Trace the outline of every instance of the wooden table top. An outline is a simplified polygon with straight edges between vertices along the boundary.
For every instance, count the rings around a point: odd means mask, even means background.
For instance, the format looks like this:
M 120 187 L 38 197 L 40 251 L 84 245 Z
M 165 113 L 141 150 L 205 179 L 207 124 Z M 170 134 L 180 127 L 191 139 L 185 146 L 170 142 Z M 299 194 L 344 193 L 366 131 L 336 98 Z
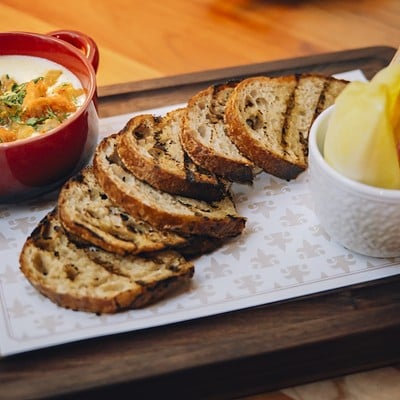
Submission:
M 80 30 L 90 35 L 98 44 L 101 58 L 98 73 L 98 83 L 106 93 L 118 84 L 139 81 L 219 68 L 224 68 L 370 46 L 389 46 L 397 48 L 400 43 L 400 1 L 394 0 L 351 2 L 344 0 L 321 1 L 311 0 L 256 1 L 242 0 L 225 1 L 221 0 L 168 0 L 162 1 L 108 0 L 69 1 L 66 5 L 60 2 L 13 0 L 3 0 L 0 5 L 2 31 L 20 30 L 44 33 L 49 31 L 66 28 Z M 320 381 L 278 390 L 274 392 L 256 394 L 245 398 L 249 400 L 293 400 L 334 399 L 343 400 L 400 399 L 400 367 L 395 364 Z M 350 364 L 347 371 L 353 371 Z
M 361 1 L 333 0 L 329 1 L 303 0 L 168 0 L 161 1 L 153 0 L 89 0 L 85 1 L 71 0 L 64 7 L 57 1 L 36 0 L 30 3 L 23 0 L 4 0 L 0 2 L 1 30 L 25 30 L 43 33 L 62 28 L 75 29 L 84 31 L 95 39 L 101 49 L 101 61 L 97 79 L 100 86 L 111 84 L 240 65 L 377 45 L 399 46 L 399 34 L 400 2 L 396 0 L 365 0 Z

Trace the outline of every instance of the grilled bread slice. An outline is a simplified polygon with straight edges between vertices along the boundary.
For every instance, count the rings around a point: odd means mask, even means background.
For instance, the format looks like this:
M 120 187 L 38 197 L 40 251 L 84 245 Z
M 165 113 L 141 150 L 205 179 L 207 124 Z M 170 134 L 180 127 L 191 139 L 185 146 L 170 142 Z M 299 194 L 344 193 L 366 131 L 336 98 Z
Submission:
M 32 285 L 41 293 L 60 306 L 71 309 L 96 313 L 113 313 L 126 309 L 143 307 L 162 298 L 190 281 L 194 273 L 194 267 L 192 263 L 187 261 L 178 253 L 171 250 L 152 254 L 150 258 L 135 256 L 121 256 L 88 246 L 78 246 L 68 238 L 57 217 L 57 210 L 48 213 L 27 239 L 20 255 L 20 269 Z
M 229 194 L 218 201 L 208 202 L 181 196 L 169 194 L 158 190 L 138 179 L 126 169 L 118 156 L 117 150 L 118 134 L 114 134 L 103 139 L 96 149 L 93 163 L 95 175 L 102 189 L 112 200 L 135 218 L 142 219 L 157 228 L 163 230 L 171 230 L 186 235 L 206 235 L 219 238 L 224 238 L 239 235 L 245 227 L 245 218 L 239 215 Z
M 228 100 L 225 111 L 228 128 L 228 134 L 243 154 L 265 171 L 280 178 L 288 180 L 295 178 L 308 167 L 308 136 L 310 128 L 315 118 L 332 103 L 348 82 L 315 74 L 303 74 L 280 77 L 255 77 L 245 79 L 236 86 Z
M 183 130 L 181 132 L 181 139 L 182 145 L 194 162 L 219 176 L 231 181 L 242 182 L 251 182 L 253 178 L 253 170 L 254 164 L 240 153 L 238 149 L 226 133 L 225 114 L 225 108 L 226 102 L 237 82 L 229 82 L 227 83 L 208 87 L 195 95 L 189 99 L 186 111 Z
M 96 180 L 91 167 L 87 167 L 64 184 L 60 191 L 58 199 L 58 208 L 59 218 L 65 230 L 75 242 L 95 245 L 107 251 L 123 254 L 136 254 L 155 251 L 170 248 L 177 248 L 185 256 L 192 257 L 200 255 L 216 249 L 221 243 L 214 239 L 200 236 L 182 236 L 170 231 L 161 231 L 153 227 L 144 221 L 133 217 L 109 199 Z
M 119 136 L 118 151 L 119 156 L 126 167 L 130 171 L 139 179 L 148 183 L 159 190 L 169 193 L 211 201 L 220 199 L 226 194 L 226 185 L 213 174 L 205 169 L 198 166 L 193 162 L 183 149 L 180 140 L 180 134 L 183 124 L 184 109 L 176 109 L 162 117 L 145 114 L 132 118 L 126 125 Z

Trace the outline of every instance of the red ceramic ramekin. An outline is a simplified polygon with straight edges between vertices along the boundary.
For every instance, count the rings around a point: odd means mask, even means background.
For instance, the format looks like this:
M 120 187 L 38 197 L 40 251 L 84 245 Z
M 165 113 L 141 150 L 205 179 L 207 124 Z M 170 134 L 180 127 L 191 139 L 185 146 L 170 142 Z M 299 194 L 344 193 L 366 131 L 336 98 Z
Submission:
M 98 136 L 98 125 L 96 73 L 99 61 L 99 52 L 95 42 L 85 34 L 75 31 L 64 30 L 49 33 L 44 35 L 24 32 L 14 32 L 0 33 L 0 55 L 24 55 L 44 58 L 60 64 L 77 76 L 86 92 L 86 98 L 82 106 L 74 114 L 58 127 L 40 136 L 0 144 L 0 203 L 14 202 L 30 198 L 57 188 L 69 177 L 81 168 L 91 157 L 96 147 Z

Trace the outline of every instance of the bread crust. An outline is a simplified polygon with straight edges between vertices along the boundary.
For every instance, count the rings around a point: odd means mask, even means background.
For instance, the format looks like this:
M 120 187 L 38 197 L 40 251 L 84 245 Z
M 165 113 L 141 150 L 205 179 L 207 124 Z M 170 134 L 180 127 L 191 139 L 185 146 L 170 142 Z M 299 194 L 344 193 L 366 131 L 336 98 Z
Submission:
M 218 134 L 217 132 L 225 129 L 224 115 L 225 101 L 237 83 L 233 81 L 222 84 L 211 86 L 199 92 L 189 99 L 184 120 L 184 124 L 181 134 L 181 139 L 182 145 L 186 151 L 196 164 L 200 165 L 219 176 L 231 181 L 247 183 L 252 182 L 254 164 L 248 159 L 241 155 L 238 150 L 229 137 L 224 134 Z M 224 149 L 217 149 L 212 137 L 218 137 L 224 140 Z M 209 140 L 205 140 L 200 131 L 206 126 L 211 132 Z M 202 112 L 206 109 L 206 113 Z
M 228 134 L 243 154 L 266 172 L 283 179 L 288 180 L 294 179 L 307 168 L 308 142 L 308 133 L 312 123 L 319 113 L 328 107 L 348 82 L 316 74 L 301 74 L 278 77 L 269 77 L 259 76 L 245 79 L 237 85 L 228 99 L 225 112 L 226 120 L 228 127 Z M 297 92 L 299 86 L 305 81 L 309 82 L 309 87 L 313 89 L 314 105 L 305 110 L 309 115 L 306 124 L 301 114 L 297 109 L 303 100 Z M 295 158 L 289 153 L 293 152 L 289 144 L 285 142 L 285 132 L 290 129 L 297 134 L 296 143 L 291 143 L 302 149 Z M 271 110 L 272 118 L 277 120 L 275 130 L 271 128 L 273 123 L 268 117 L 268 109 L 272 110 L 280 103 L 280 108 L 275 112 Z M 332 82 L 336 83 L 334 95 L 327 89 Z M 294 118 L 299 118 L 303 126 L 295 127 L 297 122 L 293 122 Z M 272 93 L 270 102 L 262 91 Z M 255 128 L 260 132 L 264 131 L 264 136 L 260 139 L 260 133 L 256 134 Z M 277 135 L 271 142 L 267 135 Z M 246 110 L 250 110 L 247 116 Z M 278 144 L 273 143 L 275 139 Z
M 119 138 L 117 148 L 119 156 L 127 169 L 139 179 L 148 183 L 159 190 L 169 193 L 209 201 L 221 199 L 226 194 L 226 185 L 213 174 L 204 168 L 200 170 L 198 166 L 192 162 L 183 149 L 181 145 L 179 132 L 183 125 L 184 109 L 177 109 L 162 117 L 158 117 L 148 114 L 139 115 L 131 119 L 125 126 L 118 137 Z
M 191 258 L 210 252 L 221 246 L 223 242 L 207 236 L 183 236 L 170 231 L 162 231 L 158 230 L 144 221 L 133 218 L 123 209 L 110 200 L 102 190 L 95 177 L 91 165 L 67 181 L 61 189 L 58 198 L 58 216 L 63 227 L 72 241 L 80 244 L 96 246 L 104 250 L 122 255 L 127 254 L 138 254 L 152 252 L 165 249 L 175 249 L 186 257 Z
M 96 180 L 91 167 L 87 167 L 75 176 L 68 180 L 61 189 L 58 198 L 58 208 L 59 218 L 65 230 L 72 236 L 73 240 L 94 245 L 107 251 L 122 254 L 136 254 L 155 251 L 163 249 L 184 246 L 188 243 L 188 239 L 172 232 L 164 232 L 157 230 L 145 222 L 132 217 L 123 209 L 114 204 L 102 190 Z
M 218 238 L 224 238 L 239 235 L 244 228 L 246 219 L 237 214 L 235 207 L 229 195 L 218 201 L 210 203 L 181 196 L 175 196 L 157 190 L 136 178 L 122 166 L 116 151 L 118 134 L 114 134 L 102 140 L 95 153 L 93 165 L 96 177 L 104 192 L 108 194 L 113 201 L 135 217 L 144 220 L 158 229 L 165 230 L 170 230 L 186 235 L 205 235 Z
M 123 310 L 143 307 L 163 298 L 180 287 L 184 286 L 192 279 L 194 272 L 194 267 L 192 263 L 185 260 L 180 254 L 173 251 L 167 251 L 155 253 L 149 258 L 134 256 L 122 256 L 87 247 L 78 246 L 69 240 L 57 217 L 57 211 L 53 210 L 43 218 L 25 242 L 19 258 L 21 271 L 32 285 L 42 294 L 58 305 L 68 309 L 90 312 L 99 314 L 108 313 L 115 313 Z

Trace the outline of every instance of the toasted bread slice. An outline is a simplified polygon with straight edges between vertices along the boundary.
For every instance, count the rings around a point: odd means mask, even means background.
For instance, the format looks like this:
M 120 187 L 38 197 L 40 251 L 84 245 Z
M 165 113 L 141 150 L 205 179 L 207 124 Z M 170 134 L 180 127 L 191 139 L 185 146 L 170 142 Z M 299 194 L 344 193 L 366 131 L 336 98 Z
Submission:
M 182 147 L 180 139 L 180 132 L 183 126 L 184 109 L 177 109 L 163 116 L 156 117 L 148 114 L 139 115 L 131 119 L 126 125 L 119 136 L 118 149 L 119 156 L 126 167 L 130 171 L 139 179 L 148 183 L 159 190 L 169 193 L 211 201 L 220 199 L 226 194 L 226 185 L 213 174 L 193 163 Z
M 322 111 L 332 104 L 337 96 L 346 85 L 346 81 L 314 74 L 302 74 L 279 77 L 256 77 L 245 79 L 236 86 L 227 102 L 225 114 L 228 127 L 228 133 L 233 141 L 244 155 L 265 171 L 280 178 L 288 180 L 295 178 L 308 167 L 308 134 L 314 120 Z
M 126 169 L 118 156 L 117 150 L 118 134 L 114 134 L 102 140 L 95 153 L 93 165 L 96 177 L 104 192 L 117 204 L 123 208 L 135 218 L 142 219 L 161 230 L 171 230 L 183 234 L 206 235 L 219 238 L 235 236 L 241 233 L 245 225 L 245 218 L 239 215 L 231 198 L 228 194 L 220 200 L 215 202 L 207 202 L 177 195 L 172 195 L 158 190 L 138 179 Z
M 58 208 L 59 218 L 64 228 L 75 242 L 95 245 L 107 251 L 123 254 L 136 254 L 155 251 L 170 248 L 177 248 L 183 255 L 192 257 L 200 255 L 216 249 L 220 243 L 213 238 L 203 237 L 183 236 L 170 231 L 161 231 L 153 227 L 144 221 L 133 217 L 109 199 L 96 180 L 91 167 L 87 167 L 64 184 L 60 191 L 58 199 Z
M 152 254 L 149 258 L 134 256 L 121 256 L 92 247 L 78 246 L 68 238 L 57 217 L 57 213 L 54 209 L 39 224 L 26 241 L 20 255 L 20 269 L 29 281 L 36 289 L 55 303 L 65 308 L 96 313 L 113 313 L 126 309 L 143 307 L 164 297 L 174 290 L 190 281 L 194 273 L 194 267 L 192 263 L 187 261 L 178 253 L 172 250 Z
M 181 132 L 181 139 L 182 145 L 194 162 L 219 176 L 231 181 L 244 182 L 251 182 L 253 178 L 253 172 L 254 164 L 240 153 L 237 147 L 226 133 L 227 128 L 224 120 L 226 102 L 237 82 L 230 82 L 228 83 L 212 86 L 201 91 L 189 99 L 186 111 L 183 130 Z

